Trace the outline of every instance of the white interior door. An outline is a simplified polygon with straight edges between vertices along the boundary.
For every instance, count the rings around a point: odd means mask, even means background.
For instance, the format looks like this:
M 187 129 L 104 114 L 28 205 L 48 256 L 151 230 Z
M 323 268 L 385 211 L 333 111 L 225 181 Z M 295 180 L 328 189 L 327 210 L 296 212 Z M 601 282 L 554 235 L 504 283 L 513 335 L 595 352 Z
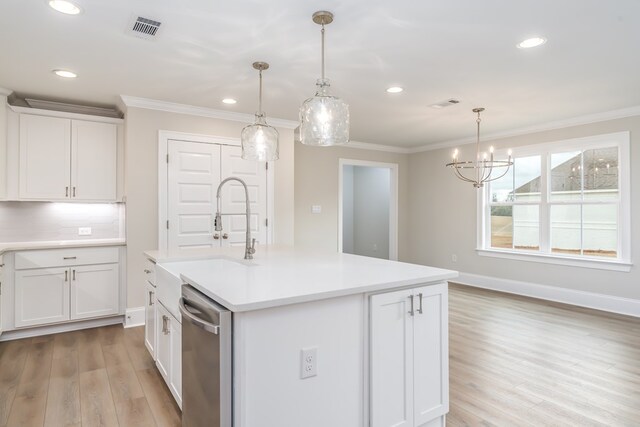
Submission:
M 242 179 L 247 185 L 251 204 L 251 222 L 252 236 L 259 244 L 267 244 L 267 236 L 265 220 L 267 219 L 267 171 L 265 162 L 246 161 L 241 158 L 241 148 L 237 146 L 222 146 L 222 178 L 235 177 Z M 242 185 L 236 181 L 226 183 L 222 193 L 222 202 L 223 224 L 223 235 L 222 244 L 226 246 L 243 246 L 246 240 L 245 193 Z
M 220 146 L 213 144 L 168 140 L 168 164 L 167 211 L 169 224 L 168 229 L 168 250 L 173 251 L 192 248 L 207 248 L 220 246 L 220 240 L 214 239 L 213 220 L 216 208 L 216 192 L 220 179 Z

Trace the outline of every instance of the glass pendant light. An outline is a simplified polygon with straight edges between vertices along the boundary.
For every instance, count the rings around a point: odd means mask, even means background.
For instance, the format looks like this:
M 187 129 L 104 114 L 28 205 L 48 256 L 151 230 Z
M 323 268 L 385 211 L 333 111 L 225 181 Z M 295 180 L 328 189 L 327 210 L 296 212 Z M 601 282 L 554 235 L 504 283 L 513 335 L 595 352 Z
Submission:
M 244 127 L 241 134 L 242 159 L 257 161 L 271 161 L 278 160 L 279 156 L 279 135 L 276 129 L 266 123 L 265 115 L 262 109 L 262 71 L 269 69 L 269 64 L 264 62 L 253 62 L 253 68 L 259 71 L 259 107 L 258 111 L 255 115 L 255 123 Z
M 349 109 L 347 104 L 339 98 L 329 94 L 330 82 L 325 76 L 325 61 L 324 57 L 325 35 L 325 26 L 333 22 L 333 13 L 325 11 L 318 11 L 311 16 L 314 22 L 322 26 L 321 34 L 322 38 L 322 63 L 321 67 L 322 73 L 316 84 L 317 88 L 315 95 L 304 102 L 300 109 L 299 139 L 304 145 L 321 146 L 329 146 L 345 144 L 349 141 Z

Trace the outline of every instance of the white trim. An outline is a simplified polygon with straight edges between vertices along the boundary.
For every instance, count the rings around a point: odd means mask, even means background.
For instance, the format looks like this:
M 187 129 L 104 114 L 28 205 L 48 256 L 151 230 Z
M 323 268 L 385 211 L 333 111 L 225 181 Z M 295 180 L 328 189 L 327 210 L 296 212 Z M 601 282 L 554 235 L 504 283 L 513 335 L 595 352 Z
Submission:
M 83 114 L 60 111 L 39 109 L 35 108 L 8 105 L 10 109 L 16 113 L 43 116 L 63 118 L 74 119 L 96 122 L 116 124 L 120 125 L 124 124 L 124 119 L 109 117 L 87 114 Z
M 166 161 L 168 153 L 168 144 L 170 140 L 223 145 L 241 146 L 240 138 L 233 138 L 181 132 L 163 130 L 159 130 L 158 147 L 158 250 L 168 250 L 168 235 L 166 225 L 168 218 L 167 200 L 168 188 L 168 165 Z M 267 217 L 269 220 L 269 225 L 267 228 L 267 244 L 272 244 L 274 236 L 274 230 L 276 225 L 275 214 L 275 170 L 277 166 L 277 162 L 269 162 L 269 166 L 267 172 Z
M 1 87 L 0 88 L 0 96 L 10 96 L 13 92 L 12 90 Z
M 495 249 L 475 249 L 479 256 L 483 256 L 507 259 L 553 264 L 567 266 L 606 270 L 625 272 L 629 272 L 633 264 L 629 262 L 586 257 L 582 258 L 538 253 L 528 252 L 517 253 L 512 251 Z
M 483 141 L 507 138 L 541 132 L 606 121 L 636 116 L 640 116 L 640 105 L 631 107 L 576 117 L 536 125 L 483 135 Z M 409 153 L 416 153 L 476 143 L 476 136 L 459 139 L 439 142 L 409 149 Z
M 196 116 L 240 122 L 249 124 L 254 122 L 255 118 L 253 114 L 242 113 L 222 110 L 205 107 L 200 107 L 183 104 L 130 96 L 120 95 L 122 102 L 127 108 L 131 107 L 182 114 Z M 298 126 L 298 122 L 289 120 L 269 117 L 268 121 L 270 125 L 277 127 L 289 129 L 294 129 Z
M 343 253 L 342 241 L 343 237 L 343 166 L 359 166 L 385 168 L 390 169 L 390 198 L 389 227 L 389 260 L 398 260 L 398 208 L 399 204 L 398 200 L 399 194 L 399 165 L 395 163 L 387 163 L 362 160 L 339 158 L 338 201 L 338 252 Z
M 450 281 L 455 283 L 525 296 L 568 304 L 636 317 L 640 317 L 640 300 L 583 291 L 559 287 L 479 275 L 466 273 L 460 273 L 458 278 Z
M 145 325 L 145 306 L 138 307 L 128 308 L 127 307 L 124 322 L 124 327 L 127 328 Z
M 119 315 L 113 317 L 94 319 L 76 322 L 70 322 L 53 325 L 23 329 L 19 329 L 3 332 L 0 337 L 0 341 L 7 341 L 53 334 L 73 331 L 111 325 L 118 324 L 123 324 L 125 316 Z
M 379 151 L 395 153 L 400 154 L 409 154 L 414 152 L 413 148 L 402 147 L 386 145 L 369 143 L 356 141 L 350 141 L 345 145 L 342 146 L 345 148 L 350 148 L 366 150 L 375 151 Z

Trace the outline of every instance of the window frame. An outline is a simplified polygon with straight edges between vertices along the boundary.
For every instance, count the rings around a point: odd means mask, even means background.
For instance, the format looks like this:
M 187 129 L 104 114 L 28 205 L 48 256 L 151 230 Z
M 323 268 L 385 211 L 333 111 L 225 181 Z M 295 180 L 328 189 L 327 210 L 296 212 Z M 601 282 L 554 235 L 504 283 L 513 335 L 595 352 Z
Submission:
M 478 232 L 476 252 L 480 255 L 511 259 L 621 271 L 631 271 L 631 249 L 630 228 L 631 224 L 630 187 L 630 133 L 626 131 L 517 147 L 513 149 L 513 157 L 541 156 L 540 200 L 535 202 L 514 201 L 503 203 L 491 202 L 487 183 L 477 194 L 477 228 Z M 550 201 L 551 190 L 548 181 L 551 171 L 551 155 L 571 151 L 583 151 L 602 148 L 610 148 L 616 146 L 618 150 L 618 165 L 619 197 L 617 201 L 597 200 L 588 200 Z M 617 258 L 600 257 L 588 255 L 570 255 L 551 252 L 551 206 L 558 205 L 603 205 L 618 205 L 618 242 Z M 539 206 L 539 250 L 509 249 L 491 247 L 491 218 L 490 211 L 492 206 L 516 206 L 518 205 L 532 205 Z M 495 152 L 498 159 L 506 155 L 506 150 L 500 150 Z M 581 234 L 585 230 L 581 226 Z

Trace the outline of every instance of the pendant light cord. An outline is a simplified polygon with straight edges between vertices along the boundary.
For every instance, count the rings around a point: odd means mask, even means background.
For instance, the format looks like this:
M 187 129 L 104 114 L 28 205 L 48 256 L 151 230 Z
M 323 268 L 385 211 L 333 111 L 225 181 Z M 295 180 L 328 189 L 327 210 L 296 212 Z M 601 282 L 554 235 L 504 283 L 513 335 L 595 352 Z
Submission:
M 259 70 L 259 108 L 258 113 L 261 117 L 262 113 L 262 99 L 263 85 L 262 74 L 262 70 Z
M 478 116 L 476 121 L 477 123 L 477 156 L 476 161 L 477 175 L 478 183 L 480 180 L 481 175 L 480 172 L 481 170 L 479 166 L 480 164 L 480 124 L 481 120 L 480 116 L 480 112 L 479 110 L 477 114 Z
M 325 79 L 325 26 L 323 22 L 321 32 L 321 56 L 322 60 L 321 65 L 321 75 L 323 82 Z

